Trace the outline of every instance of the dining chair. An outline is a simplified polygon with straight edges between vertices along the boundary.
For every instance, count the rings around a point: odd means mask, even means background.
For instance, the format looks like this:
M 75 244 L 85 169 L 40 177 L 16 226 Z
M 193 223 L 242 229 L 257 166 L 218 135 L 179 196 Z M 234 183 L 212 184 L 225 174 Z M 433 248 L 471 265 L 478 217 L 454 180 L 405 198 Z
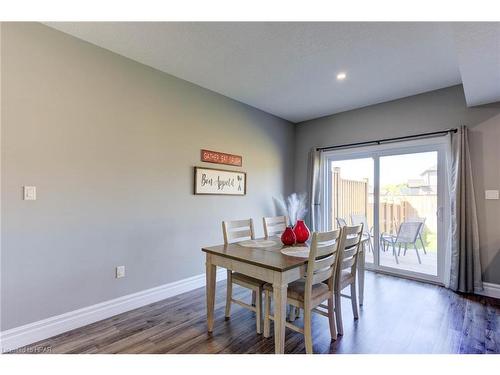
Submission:
M 341 297 L 349 298 L 351 302 L 354 319 L 359 319 L 357 291 L 357 274 L 358 256 L 362 243 L 362 238 L 364 231 L 363 223 L 355 226 L 349 226 L 343 227 L 342 241 L 342 246 L 339 250 L 338 262 L 335 283 L 334 282 L 335 312 L 338 334 L 343 336 L 343 327 L 341 305 Z M 347 287 L 350 286 L 350 295 L 345 295 L 340 292 Z
M 280 235 L 283 233 L 288 225 L 288 216 L 277 216 L 275 217 L 264 217 L 263 220 L 264 233 L 266 238 L 273 236 Z M 293 306 L 288 306 L 289 311 L 288 316 L 289 321 L 294 321 L 300 314 L 300 309 Z
M 226 321 L 230 318 L 231 304 L 235 303 L 256 313 L 256 330 L 258 334 L 262 333 L 262 298 L 263 286 L 265 282 L 249 276 L 239 273 L 227 269 L 227 288 L 225 314 Z M 232 242 L 242 241 L 251 239 L 255 239 L 254 228 L 252 219 L 247 220 L 223 221 L 222 224 L 224 243 L 226 245 Z M 241 286 L 252 291 L 252 301 L 251 305 L 244 302 L 242 300 L 234 299 L 232 295 L 233 284 Z
M 404 255 L 406 255 L 407 249 L 409 244 L 413 244 L 417 257 L 419 264 L 422 264 L 421 260 L 416 243 L 418 239 L 419 234 L 423 225 L 422 221 L 406 221 L 400 224 L 397 235 L 386 234 L 382 234 L 381 238 L 384 247 L 387 245 L 392 246 L 393 254 L 395 258 L 397 264 L 399 264 L 398 256 L 400 256 L 401 246 L 404 246 Z M 398 250 L 396 253 L 396 245 L 398 245 Z
M 366 216 L 363 214 L 351 214 L 351 223 L 353 226 L 361 224 L 363 224 L 363 235 L 367 236 L 368 238 L 368 250 L 372 251 L 373 252 L 372 231 L 373 228 L 370 228 L 368 225 Z
M 274 217 L 263 217 L 263 222 L 264 234 L 266 238 L 273 236 L 280 235 L 283 233 L 288 225 L 288 220 L 287 216 L 276 216 Z
M 287 290 L 287 303 L 293 306 L 298 307 L 304 310 L 304 327 L 302 328 L 290 322 L 285 322 L 285 326 L 304 335 L 306 351 L 309 354 L 313 352 L 311 323 L 311 316 L 313 312 L 326 316 L 329 320 L 331 338 L 335 340 L 337 337 L 337 333 L 335 325 L 334 301 L 333 296 L 337 266 L 338 250 L 342 245 L 341 234 L 343 229 L 338 229 L 333 231 L 320 233 L 314 231 L 312 238 L 308 260 L 306 274 L 303 279 L 290 283 Z M 270 333 L 270 321 L 275 319 L 270 313 L 271 303 L 271 297 L 273 290 L 273 285 L 267 282 L 264 286 L 264 337 L 269 337 Z M 326 300 L 328 301 L 327 306 L 321 304 Z M 318 308 L 321 305 L 322 309 Z
M 343 228 L 341 227 L 347 226 L 347 223 L 345 219 L 340 217 L 337 217 L 336 220 L 338 228 Z

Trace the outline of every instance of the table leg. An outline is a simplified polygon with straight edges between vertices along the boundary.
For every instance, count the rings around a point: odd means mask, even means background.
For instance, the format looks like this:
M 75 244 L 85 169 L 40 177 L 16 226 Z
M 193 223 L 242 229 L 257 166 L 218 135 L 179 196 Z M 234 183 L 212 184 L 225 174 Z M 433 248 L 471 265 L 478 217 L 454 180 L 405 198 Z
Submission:
M 211 263 L 210 255 L 207 253 L 206 260 L 206 291 L 207 313 L 207 322 L 208 332 L 212 332 L 214 324 L 214 310 L 215 300 L 216 278 L 216 266 Z
M 364 294 L 365 264 L 365 260 L 366 246 L 361 253 L 360 257 L 358 260 L 358 284 L 359 292 L 358 290 L 359 297 L 358 295 L 360 305 L 363 305 Z
M 287 292 L 287 284 L 283 284 L 281 272 L 276 274 L 273 285 L 274 305 L 274 324 L 275 346 L 275 354 L 284 354 L 285 342 L 285 332 L 286 314 Z

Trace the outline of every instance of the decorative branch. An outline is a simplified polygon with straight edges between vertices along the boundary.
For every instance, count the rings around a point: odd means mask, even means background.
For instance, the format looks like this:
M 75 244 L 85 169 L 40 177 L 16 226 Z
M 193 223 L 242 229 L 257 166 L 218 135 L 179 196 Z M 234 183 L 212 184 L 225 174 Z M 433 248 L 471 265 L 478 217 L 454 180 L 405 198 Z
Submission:
M 277 198 L 273 198 L 277 206 L 278 212 L 285 215 L 289 217 L 289 223 L 293 226 L 296 224 L 297 220 L 303 220 L 307 212 L 307 193 L 293 193 L 285 199 L 283 197 Z

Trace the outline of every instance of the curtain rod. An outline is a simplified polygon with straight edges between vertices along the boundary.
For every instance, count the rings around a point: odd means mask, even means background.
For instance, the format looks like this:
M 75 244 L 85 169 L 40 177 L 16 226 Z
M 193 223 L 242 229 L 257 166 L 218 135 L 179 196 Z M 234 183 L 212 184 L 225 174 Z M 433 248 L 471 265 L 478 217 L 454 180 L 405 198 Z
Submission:
M 317 151 L 321 151 L 337 149 L 342 148 L 351 148 L 369 145 L 379 145 L 385 143 L 389 143 L 409 139 L 415 139 L 432 137 L 437 136 L 443 136 L 449 133 L 455 133 L 459 130 L 455 128 L 454 129 L 450 129 L 442 131 L 431 132 L 399 137 L 389 138 L 371 141 L 360 142 L 348 144 L 320 147 L 316 148 Z

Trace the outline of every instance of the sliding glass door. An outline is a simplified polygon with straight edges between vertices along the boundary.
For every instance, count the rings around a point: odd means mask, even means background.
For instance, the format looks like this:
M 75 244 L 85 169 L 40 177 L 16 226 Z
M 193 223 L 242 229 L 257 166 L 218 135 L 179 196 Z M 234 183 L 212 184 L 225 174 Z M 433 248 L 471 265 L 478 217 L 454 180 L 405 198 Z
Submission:
M 345 150 L 325 153 L 323 160 L 324 170 L 324 221 L 327 229 L 349 224 L 364 223 L 366 233 L 370 239 L 366 245 L 366 257 L 367 268 L 392 274 L 441 283 L 443 278 L 443 267 L 445 236 L 445 219 L 443 215 L 445 172 L 444 145 L 440 139 L 425 142 L 410 142 L 360 149 Z
M 416 153 L 407 153 L 380 157 L 379 223 L 380 233 L 380 265 L 392 269 L 410 271 L 437 277 L 438 273 L 437 251 L 438 217 L 438 181 L 437 177 L 438 167 L 438 151 Z

